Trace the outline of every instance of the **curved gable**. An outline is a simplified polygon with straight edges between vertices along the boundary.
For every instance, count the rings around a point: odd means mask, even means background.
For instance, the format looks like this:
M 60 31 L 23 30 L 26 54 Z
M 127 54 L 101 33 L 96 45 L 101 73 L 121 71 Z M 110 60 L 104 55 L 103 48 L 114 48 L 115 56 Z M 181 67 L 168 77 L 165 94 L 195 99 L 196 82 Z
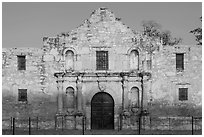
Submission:
M 128 27 L 121 22 L 120 19 L 116 18 L 115 15 L 111 12 L 106 9 L 108 8 L 100 8 L 92 12 L 92 13 L 89 19 L 85 20 L 84 23 L 77 28 L 69 32 L 60 35 L 60 37 L 65 44 L 65 45 L 84 46 L 115 46 L 128 45 L 132 45 L 136 36 L 136 34 Z

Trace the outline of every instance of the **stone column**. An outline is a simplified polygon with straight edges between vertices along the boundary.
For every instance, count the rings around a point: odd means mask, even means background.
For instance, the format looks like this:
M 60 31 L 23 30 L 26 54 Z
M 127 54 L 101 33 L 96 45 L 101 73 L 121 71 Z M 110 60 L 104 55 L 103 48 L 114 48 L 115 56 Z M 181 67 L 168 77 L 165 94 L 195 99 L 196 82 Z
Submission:
M 63 74 L 58 74 L 57 77 L 57 84 L 58 94 L 57 98 L 58 104 L 58 112 L 60 115 L 63 111 L 63 95 L 62 97 L 63 93 L 63 82 L 64 82 L 63 78 Z
M 148 78 L 148 76 L 144 76 L 143 79 L 143 109 L 146 110 L 147 108 L 148 99 L 147 95 L 149 91 L 149 89 L 148 85 L 150 85 L 149 82 L 151 81 L 148 81 L 149 76 Z
M 76 83 L 77 93 L 77 110 L 81 112 L 82 112 L 82 98 L 83 100 L 82 95 L 82 80 L 81 76 L 78 76 L 77 79 Z
M 123 82 L 124 96 L 124 110 L 126 110 L 127 112 L 129 103 L 128 100 L 128 83 L 127 79 L 128 81 L 128 76 L 124 76 L 123 78 L 124 82 Z

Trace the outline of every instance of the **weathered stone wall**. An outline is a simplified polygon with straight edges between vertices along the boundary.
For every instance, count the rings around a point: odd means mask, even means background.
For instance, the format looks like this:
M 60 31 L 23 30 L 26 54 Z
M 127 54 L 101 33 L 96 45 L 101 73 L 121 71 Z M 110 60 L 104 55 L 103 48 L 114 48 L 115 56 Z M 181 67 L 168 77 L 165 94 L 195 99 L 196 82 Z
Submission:
M 19 48 L 3 49 L 2 62 L 2 79 L 3 117 L 20 117 L 35 116 L 54 117 L 57 112 L 59 98 L 58 96 L 60 89 L 56 82 L 58 79 L 53 75 L 59 73 L 64 74 L 62 88 L 62 102 L 66 97 L 66 88 L 71 86 L 74 90 L 75 100 L 75 109 L 79 87 L 77 87 L 77 75 L 81 75 L 80 77 L 82 97 L 82 108 L 87 118 L 86 122 L 89 129 L 90 127 L 91 98 L 102 88 L 113 97 L 115 104 L 115 127 L 118 121 L 118 116 L 122 111 L 122 107 L 128 108 L 129 93 L 132 87 L 138 87 L 141 101 L 143 100 L 144 109 L 147 109 L 151 115 L 161 116 L 174 115 L 201 115 L 201 93 L 202 89 L 201 85 L 202 59 L 201 47 L 180 45 L 169 47 L 170 46 L 163 47 L 159 40 L 153 41 L 137 32 L 133 31 L 125 25 L 110 12 L 103 8 L 95 11 L 88 20 L 76 29 L 66 33 L 62 33 L 56 37 L 43 37 L 43 49 L 31 48 Z M 102 50 L 108 51 L 109 65 L 109 69 L 105 71 L 96 71 L 96 52 Z M 133 49 L 139 51 L 139 70 L 131 70 L 130 54 Z M 176 53 L 185 53 L 184 58 L 185 63 L 183 72 L 178 73 L 176 70 Z M 28 102 L 24 103 L 18 102 L 18 88 L 26 88 L 28 93 Z M 74 54 L 73 61 L 75 66 L 71 70 L 66 68 L 66 51 L 71 50 Z M 26 55 L 26 70 L 17 70 L 17 55 Z M 178 88 L 183 87 L 188 88 L 188 101 L 178 101 Z M 155 46 L 155 50 L 152 54 L 152 69 L 149 69 L 147 62 L 151 57 L 148 51 L 148 47 L 151 43 Z M 144 76 L 144 88 L 142 92 L 141 78 L 137 75 L 142 71 L 151 73 L 151 77 Z M 124 107 L 122 104 L 122 84 L 124 84 Z M 121 82 L 124 77 L 120 76 L 121 72 L 126 74 L 124 83 Z M 67 110 L 63 108 L 63 112 L 67 114 Z M 101 77 L 96 75 L 102 73 Z
M 153 55 L 153 59 L 152 78 L 149 83 L 149 92 L 150 106 L 151 114 L 156 115 L 160 114 L 165 116 L 168 115 L 173 115 L 190 116 L 192 115 L 201 116 L 202 96 L 202 57 L 202 51 L 200 46 L 194 45 L 188 45 L 190 46 L 182 45 L 177 45 L 172 47 L 164 47 L 162 51 L 157 52 Z M 176 53 L 184 53 L 184 71 L 180 72 L 177 72 L 176 67 Z M 179 88 L 188 88 L 188 100 L 184 101 L 179 101 Z
M 56 93 L 57 91 L 55 79 L 53 75 L 53 69 L 56 64 L 52 66 L 51 62 L 43 61 L 43 50 L 35 48 L 12 48 L 10 49 L 3 49 L 3 55 L 2 68 L 3 66 L 2 73 L 2 102 L 3 107 L 2 114 L 3 118 L 6 117 L 15 117 L 38 116 L 45 116 L 54 115 L 56 112 L 55 107 L 56 109 Z M 18 70 L 17 63 L 17 55 L 26 55 L 26 70 Z M 24 103 L 18 101 L 18 89 L 22 89 L 20 88 L 27 89 L 27 98 L 28 102 Z M 51 106 L 54 109 L 50 109 Z
M 57 37 L 43 37 L 44 46 L 43 46 L 49 59 L 51 53 L 55 57 L 53 58 L 58 58 L 60 62 L 64 62 L 65 65 L 65 54 L 67 50 L 72 50 L 74 53 L 74 60 L 75 62 L 74 67 L 74 71 L 96 71 L 96 51 L 104 50 L 109 52 L 109 71 L 128 71 L 130 66 L 129 61 L 129 56 L 130 52 L 134 49 L 139 50 L 141 60 L 143 60 L 145 53 L 141 52 L 142 51 L 140 43 L 141 39 L 141 34 L 132 30 L 116 18 L 112 13 L 105 9 L 98 9 L 92 13 L 90 19 L 85 20 L 85 22 L 81 25 L 75 29 L 69 32 L 59 34 Z M 59 55 L 62 55 L 61 59 Z M 66 68 L 61 67 L 65 70 Z M 142 63 L 142 61 L 139 62 Z

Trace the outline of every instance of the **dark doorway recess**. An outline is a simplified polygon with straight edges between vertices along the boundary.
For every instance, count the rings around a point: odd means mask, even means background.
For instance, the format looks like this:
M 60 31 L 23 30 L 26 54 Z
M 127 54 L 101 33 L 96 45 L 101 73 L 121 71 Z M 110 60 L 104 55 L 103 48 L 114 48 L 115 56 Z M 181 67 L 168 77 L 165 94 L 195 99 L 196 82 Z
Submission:
M 111 95 L 105 92 L 99 92 L 94 95 L 91 102 L 91 129 L 114 129 L 114 101 Z

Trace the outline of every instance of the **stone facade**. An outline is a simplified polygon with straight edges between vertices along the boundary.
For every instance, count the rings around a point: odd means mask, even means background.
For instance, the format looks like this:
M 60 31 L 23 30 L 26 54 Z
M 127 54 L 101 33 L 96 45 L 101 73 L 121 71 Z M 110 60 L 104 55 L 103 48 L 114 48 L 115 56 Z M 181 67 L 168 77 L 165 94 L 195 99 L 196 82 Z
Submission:
M 177 46 L 163 48 L 161 51 L 157 52 L 153 55 L 153 66 L 151 71 L 152 79 L 147 83 L 150 85 L 146 92 L 150 91 L 149 92 L 149 99 L 151 100 L 150 107 L 149 107 L 153 115 L 158 115 L 156 112 L 163 115 L 184 116 L 202 116 L 201 110 L 202 102 L 202 50 L 201 46 L 193 45 L 175 45 Z M 180 72 L 176 70 L 176 53 L 184 53 L 184 71 Z M 188 88 L 188 100 L 184 101 L 179 101 L 179 88 Z
M 158 40 L 152 40 L 138 32 L 135 32 L 125 25 L 109 11 L 105 8 L 100 8 L 92 13 L 90 19 L 85 20 L 83 24 L 69 32 L 60 34 L 55 37 L 43 37 L 43 48 L 39 49 L 35 48 L 19 48 L 3 49 L 2 58 L 2 79 L 3 83 L 2 90 L 2 114 L 3 118 L 8 117 L 17 117 L 36 116 L 53 117 L 56 115 L 73 115 L 82 114 L 86 116 L 86 125 L 89 130 L 91 127 L 91 119 L 92 99 L 97 93 L 102 92 L 108 93 L 114 99 L 114 124 L 116 129 L 119 114 L 130 115 L 137 115 L 144 111 L 149 113 L 149 115 L 164 116 L 190 116 L 192 115 L 197 116 L 201 115 L 202 70 L 202 55 L 201 46 L 194 45 L 190 46 L 183 45 L 169 46 L 162 47 L 162 41 Z M 108 51 L 108 70 L 97 70 L 96 51 Z M 179 73 L 176 69 L 176 53 L 184 53 L 184 70 Z M 17 55 L 26 55 L 26 70 L 18 70 L 17 63 Z M 27 89 L 27 102 L 18 102 L 18 89 Z M 184 101 L 179 101 L 179 88 L 188 88 L 188 100 Z M 152 49 L 148 48 L 153 45 Z

